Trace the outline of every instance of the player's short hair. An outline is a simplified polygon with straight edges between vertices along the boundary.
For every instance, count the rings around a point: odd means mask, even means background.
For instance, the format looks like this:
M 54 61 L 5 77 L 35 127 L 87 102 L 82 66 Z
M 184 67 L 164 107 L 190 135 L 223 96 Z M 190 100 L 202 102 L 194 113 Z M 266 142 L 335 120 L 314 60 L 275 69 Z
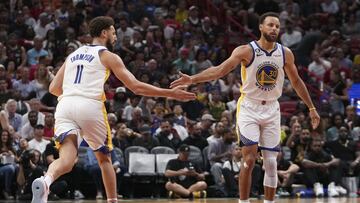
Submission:
M 271 16 L 269 17 L 275 17 L 279 19 L 279 14 L 278 14 L 274 12 L 267 12 L 263 14 L 262 14 L 259 19 L 259 24 L 263 24 L 263 23 L 266 18 L 267 17 Z
M 89 25 L 89 29 L 91 37 L 98 37 L 100 36 L 102 31 L 104 30 L 108 30 L 110 27 L 114 25 L 114 20 L 110 17 L 104 16 L 100 16 L 93 19 L 92 19 Z

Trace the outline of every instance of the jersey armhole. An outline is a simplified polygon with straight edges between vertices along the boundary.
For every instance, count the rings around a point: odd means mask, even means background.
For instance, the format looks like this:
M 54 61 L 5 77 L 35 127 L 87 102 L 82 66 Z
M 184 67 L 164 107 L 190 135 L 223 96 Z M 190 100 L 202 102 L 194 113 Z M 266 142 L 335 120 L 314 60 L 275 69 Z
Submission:
M 282 44 L 281 47 L 283 55 L 283 69 L 285 66 L 285 59 L 286 57 L 284 47 Z
M 247 44 L 251 47 L 252 51 L 252 57 L 249 63 L 244 66 L 247 68 L 252 65 L 253 62 L 255 57 L 255 53 L 254 48 L 251 43 Z
M 104 51 L 109 50 L 105 48 L 101 48 L 103 49 L 99 49 L 98 52 L 99 60 L 100 64 L 102 64 L 105 68 L 111 70 L 107 67 L 102 63 L 100 53 L 102 53 Z

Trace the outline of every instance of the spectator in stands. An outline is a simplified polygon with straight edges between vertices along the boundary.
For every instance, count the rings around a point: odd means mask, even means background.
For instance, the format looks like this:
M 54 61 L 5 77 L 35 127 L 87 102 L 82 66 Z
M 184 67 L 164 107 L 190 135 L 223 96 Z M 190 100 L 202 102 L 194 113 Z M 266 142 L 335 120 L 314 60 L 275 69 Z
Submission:
M 27 51 L 27 62 L 30 66 L 34 66 L 39 64 L 39 58 L 44 56 L 45 57 L 49 57 L 49 56 L 48 52 L 44 49 L 43 48 L 43 41 L 42 37 L 38 37 L 38 36 L 34 38 L 34 48 L 31 49 Z
M 137 130 L 145 124 L 145 122 L 141 108 L 137 107 L 133 109 L 132 114 L 132 119 L 129 121 L 127 126 L 131 129 L 137 132 L 139 131 Z
M 202 115 L 201 118 L 201 132 L 203 137 L 207 138 L 211 135 L 212 131 L 211 133 L 211 127 L 216 120 L 214 118 L 211 114 L 205 113 L 207 114 Z
M 338 4 L 337 1 L 333 0 L 325 0 L 325 1 L 321 3 L 321 7 L 323 12 L 325 13 L 332 14 L 336 14 L 339 10 Z
M 200 167 L 188 160 L 190 152 L 190 147 L 187 145 L 181 145 L 179 149 L 179 155 L 177 159 L 173 159 L 169 161 L 166 167 L 165 176 L 170 179 L 165 186 L 169 192 L 169 197 L 185 197 L 183 198 L 192 197 L 206 197 L 206 191 L 207 185 L 205 181 L 205 174 L 201 171 Z
M 34 28 L 34 29 L 36 36 L 42 39 L 46 37 L 46 33 L 51 29 L 52 29 L 50 24 L 49 23 L 50 18 L 49 17 L 47 13 L 44 12 L 40 14 L 39 19 L 37 23 Z
M 180 57 L 174 61 L 173 61 L 172 65 L 174 65 L 177 69 L 177 70 L 182 72 L 188 74 L 192 75 L 196 73 L 196 71 L 193 65 L 193 62 L 189 60 L 189 58 L 190 50 L 187 48 L 184 48 L 180 49 Z
M 12 93 L 8 88 L 8 84 L 6 80 L 4 79 L 0 79 L 0 104 L 4 104 L 6 102 L 11 98 L 12 98 Z M 5 70 L 5 68 L 1 63 L 0 65 L 0 72 L 2 68 L 2 70 Z
M 178 104 L 174 106 L 173 111 L 175 115 L 175 118 L 174 123 L 175 123 L 184 127 L 186 127 L 186 117 L 183 116 L 183 110 L 181 106 L 181 105 Z
M 10 134 L 7 130 L 2 130 L 0 140 L 0 178 L 2 181 L 1 187 L 3 188 L 2 193 L 2 194 L 6 200 L 9 200 L 14 199 L 13 192 L 12 187 L 13 189 L 13 183 L 15 176 L 15 151 L 12 145 L 13 141 Z
M 45 172 L 44 168 L 45 168 L 42 161 L 40 152 L 36 150 L 26 150 L 21 154 L 19 162 L 19 171 L 17 177 L 17 184 L 19 185 L 20 189 L 20 194 L 18 198 L 20 200 L 30 200 L 32 196 L 31 191 L 31 185 L 33 181 L 34 180 L 39 177 L 43 176 Z
M 183 103 L 182 102 L 182 107 L 188 119 L 195 121 L 201 116 L 203 109 L 204 111 L 205 106 L 199 101 L 199 97 L 195 100 L 190 101 Z M 189 87 L 189 91 L 194 93 L 198 93 L 199 91 L 198 87 L 195 85 L 193 85 Z
M 45 120 L 45 116 L 41 111 L 40 113 L 41 103 L 38 99 L 34 98 L 28 102 L 30 106 L 29 106 L 31 111 L 34 111 L 38 113 L 37 116 L 38 116 L 37 123 L 37 124 L 41 124 L 44 125 Z M 22 126 L 24 126 L 29 123 L 28 113 L 25 113 L 22 117 Z
M 159 145 L 169 147 L 175 150 L 177 150 L 181 143 L 181 140 L 178 133 L 177 132 L 172 126 L 169 120 L 163 120 L 161 123 L 160 127 L 161 131 L 156 136 L 159 141 Z
M 36 71 L 35 72 L 35 79 L 31 82 L 33 87 L 36 94 L 36 98 L 40 100 L 42 99 L 44 95 L 48 92 L 49 86 L 50 83 L 54 76 L 54 75 L 51 74 L 47 67 L 43 64 L 39 64 L 39 65 Z
M 131 129 L 127 128 L 126 124 L 124 123 L 119 123 L 118 126 L 119 126 L 115 136 L 112 141 L 115 147 L 116 147 L 124 151 L 127 147 L 132 146 L 132 142 L 135 137 L 135 133 Z
M 300 31 L 294 30 L 294 25 L 292 21 L 291 20 L 287 20 L 285 26 L 285 33 L 282 34 L 280 38 L 283 45 L 288 47 L 292 49 L 293 48 L 301 41 L 302 37 L 302 35 Z
M 346 125 L 342 125 L 339 130 L 339 136 L 337 140 L 333 141 L 327 142 L 324 147 L 336 158 L 338 158 L 340 161 L 341 168 L 343 169 L 343 175 L 347 177 L 350 176 L 358 176 L 360 172 L 360 149 L 358 149 L 357 142 L 353 141 L 352 140 L 347 126 Z
M 16 67 L 23 67 L 26 65 L 27 59 L 26 51 L 24 47 L 19 45 L 18 44 L 18 35 L 15 33 L 11 33 L 9 36 L 7 46 L 7 50 L 6 48 L 7 54 L 7 62 L 13 61 L 14 62 Z
M 113 98 L 113 108 L 115 113 L 119 115 L 120 112 L 121 114 L 125 107 L 129 105 L 128 100 L 128 98 L 126 94 L 126 90 L 125 87 L 117 87 L 115 93 L 114 97 Z
M 51 140 L 53 138 L 54 134 L 54 126 L 55 122 L 54 115 L 53 113 L 47 113 L 45 116 L 44 134 L 44 139 Z
M 195 146 L 201 150 L 201 151 L 206 147 L 208 146 L 208 142 L 207 142 L 206 138 L 202 137 L 201 134 L 201 123 L 199 122 L 192 126 L 190 124 L 189 129 L 190 133 L 188 137 L 181 143 L 185 144 Z
M 38 123 L 38 112 L 34 111 L 30 111 L 28 114 L 28 118 L 29 122 L 22 127 L 21 130 L 21 137 L 27 139 L 27 140 L 31 140 L 34 136 L 34 131 L 35 127 Z M 39 125 L 41 125 L 40 123 Z
M 132 144 L 135 146 L 141 146 L 151 151 L 151 149 L 157 146 L 159 146 L 159 142 L 157 138 L 152 136 L 151 134 L 151 130 L 150 126 L 145 124 L 140 128 L 139 129 L 139 134 L 141 134 L 141 136 L 135 138 Z
M 225 125 L 221 122 L 217 122 L 215 125 L 215 130 L 214 130 L 212 135 L 207 138 L 208 143 L 211 144 L 212 142 L 216 142 L 221 139 L 222 139 L 222 138 L 224 131 L 224 127 Z
M 333 114 L 331 122 L 332 123 L 332 127 L 327 130 L 326 135 L 326 141 L 328 142 L 337 140 L 339 137 L 339 130 L 340 128 L 344 123 L 343 115 L 341 113 L 337 112 L 338 113 Z
M 122 120 L 123 119 L 127 121 L 133 120 L 132 119 L 132 114 L 134 109 L 138 106 L 140 99 L 140 97 L 136 95 L 132 95 L 131 97 L 130 95 L 130 105 L 127 105 L 124 109 L 122 116 Z
M 50 141 L 46 139 L 44 139 L 44 126 L 40 124 L 34 127 L 34 137 L 33 139 L 29 141 L 29 149 L 34 149 L 38 151 L 42 154 L 45 150 L 48 143 L 49 145 Z
M 220 92 L 216 91 L 213 91 L 211 95 L 211 98 L 208 105 L 209 106 L 209 110 L 211 114 L 214 118 L 216 120 L 220 120 L 222 112 L 224 112 L 226 109 L 226 105 L 222 100 L 222 98 Z
M 213 175 L 215 183 L 220 186 L 224 185 L 224 181 L 222 178 L 222 169 L 223 165 L 227 160 L 231 160 L 232 152 L 236 145 L 234 141 L 234 134 L 229 128 L 225 128 L 223 132 L 223 136 L 222 139 L 217 140 L 211 143 L 210 143 L 208 151 L 208 157 L 210 162 L 211 168 L 211 174 Z
M 308 68 L 310 72 L 311 73 L 315 75 L 315 80 L 320 79 L 318 80 L 323 81 L 324 76 L 325 72 L 331 68 L 331 63 L 325 59 L 321 57 L 320 56 L 318 51 L 314 50 L 315 51 L 312 51 L 311 57 L 313 61 L 309 64 Z
M 291 134 L 286 143 L 286 147 L 287 145 L 291 150 L 291 161 L 296 164 L 300 166 L 300 165 L 303 160 L 305 155 L 305 150 L 306 152 L 309 146 L 309 142 L 311 141 L 310 133 L 310 129 L 304 127 L 302 130 L 299 124 L 300 123 L 294 123 L 292 129 Z
M 307 187 L 313 187 L 315 196 L 320 197 L 318 196 L 324 196 L 323 184 L 328 186 L 328 197 L 340 196 L 336 188 L 336 184 L 339 184 L 342 178 L 341 173 L 342 169 L 339 166 L 340 160 L 334 157 L 323 150 L 323 145 L 321 140 L 314 139 L 311 141 L 310 148 L 305 152 L 305 157 L 302 162 L 302 166 L 304 169 L 305 180 Z
M 20 114 L 16 113 L 16 101 L 12 99 L 9 99 L 6 103 L 5 108 L 8 115 L 9 124 L 13 127 L 16 132 L 20 131 L 22 124 L 22 116 Z
M 31 98 L 34 95 L 30 95 L 34 93 L 35 89 L 34 84 L 30 82 L 29 75 L 29 69 L 25 67 L 24 67 L 20 69 L 20 73 L 21 75 L 19 80 L 13 80 L 13 88 L 20 91 L 22 99 L 26 100 Z
M 294 177 L 296 173 L 300 170 L 300 167 L 296 164 L 289 160 L 285 160 L 284 157 L 284 152 L 279 152 L 278 157 L 277 173 L 279 180 L 278 189 L 277 193 L 281 196 L 289 196 L 292 192 L 292 185 L 294 181 Z

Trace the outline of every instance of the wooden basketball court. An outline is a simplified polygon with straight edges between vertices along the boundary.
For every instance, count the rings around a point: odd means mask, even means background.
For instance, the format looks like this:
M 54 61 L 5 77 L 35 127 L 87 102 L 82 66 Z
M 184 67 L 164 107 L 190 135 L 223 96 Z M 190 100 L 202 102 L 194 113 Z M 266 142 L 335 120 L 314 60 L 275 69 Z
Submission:
M 132 203 L 130 202 L 149 203 L 157 203 L 155 202 L 164 203 L 192 203 L 190 202 L 197 203 L 238 203 L 238 199 L 197 199 L 191 200 L 179 199 L 175 200 L 163 199 L 136 199 L 132 200 L 119 200 L 119 202 L 125 202 Z M 360 198 L 291 198 L 289 199 L 283 198 L 279 199 L 276 199 L 276 203 L 358 203 L 360 202 Z M 51 202 L 55 202 L 68 203 L 72 202 L 77 203 L 106 203 L 106 201 L 104 200 L 61 200 L 57 201 L 48 201 Z M 256 199 L 251 199 L 250 202 L 253 203 L 262 203 L 263 201 L 264 200 Z M 0 199 L 0 203 L 5 203 L 26 202 L 28 201 L 1 201 Z

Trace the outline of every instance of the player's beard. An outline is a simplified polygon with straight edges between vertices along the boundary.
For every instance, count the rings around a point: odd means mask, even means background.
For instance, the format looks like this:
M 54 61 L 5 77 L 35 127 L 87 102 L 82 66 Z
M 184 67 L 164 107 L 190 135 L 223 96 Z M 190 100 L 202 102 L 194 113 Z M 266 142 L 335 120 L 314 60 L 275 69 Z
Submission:
M 109 51 L 113 51 L 114 46 L 113 45 L 110 40 L 109 38 L 106 42 L 106 46 Z
M 267 34 L 268 33 L 263 33 L 264 38 L 269 42 L 276 42 L 277 40 L 277 36 L 275 37 L 272 36 Z

